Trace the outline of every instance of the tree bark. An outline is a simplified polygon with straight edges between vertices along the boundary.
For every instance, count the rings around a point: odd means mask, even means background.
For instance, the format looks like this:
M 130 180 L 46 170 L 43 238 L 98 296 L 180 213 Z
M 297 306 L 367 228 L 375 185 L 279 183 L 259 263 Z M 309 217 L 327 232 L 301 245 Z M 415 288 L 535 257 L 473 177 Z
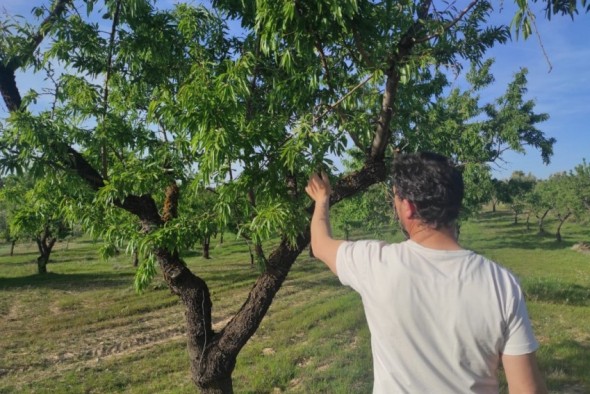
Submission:
M 134 248 L 132 253 L 132 257 L 133 267 L 138 267 L 139 265 L 139 257 L 137 248 Z
M 545 234 L 544 224 L 544 220 L 549 212 L 550 210 L 550 208 L 543 213 L 543 214 L 539 216 L 537 216 L 538 220 L 538 234 L 541 235 Z
M 570 217 L 571 213 L 572 212 L 568 212 L 565 216 L 558 215 L 559 224 L 556 231 L 556 238 L 557 242 L 562 242 L 561 229 L 566 220 Z
M 56 244 L 57 238 L 53 237 L 49 228 L 47 226 L 39 237 L 36 238 L 36 241 L 40 255 L 37 259 L 38 274 L 47 274 L 47 265 L 49 261 L 53 246 Z
M 206 259 L 210 259 L 210 236 L 206 236 L 203 240 L 202 245 L 202 253 L 204 258 Z
M 255 256 L 257 261 L 259 265 L 265 265 L 267 261 L 266 260 L 264 253 L 264 251 L 260 242 L 256 242 L 254 246 Z

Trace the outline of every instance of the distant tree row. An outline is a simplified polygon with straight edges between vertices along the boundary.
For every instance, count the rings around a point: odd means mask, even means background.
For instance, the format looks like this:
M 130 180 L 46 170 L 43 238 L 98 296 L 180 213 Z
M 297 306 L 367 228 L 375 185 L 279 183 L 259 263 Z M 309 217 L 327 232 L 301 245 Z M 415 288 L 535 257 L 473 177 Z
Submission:
M 531 216 L 536 219 L 539 234 L 545 234 L 545 220 L 551 213 L 558 222 L 555 236 L 557 241 L 562 241 L 561 231 L 564 224 L 570 219 L 585 222 L 590 220 L 590 166 L 585 160 L 571 171 L 555 173 L 545 180 L 540 180 L 529 174 L 525 174 L 521 171 L 515 171 L 508 180 L 500 180 L 494 179 L 492 183 L 493 187 L 490 197 L 490 202 L 494 212 L 498 203 L 502 203 L 509 207 L 513 215 L 514 223 L 517 224 L 520 215 L 526 215 L 527 228 L 529 227 Z

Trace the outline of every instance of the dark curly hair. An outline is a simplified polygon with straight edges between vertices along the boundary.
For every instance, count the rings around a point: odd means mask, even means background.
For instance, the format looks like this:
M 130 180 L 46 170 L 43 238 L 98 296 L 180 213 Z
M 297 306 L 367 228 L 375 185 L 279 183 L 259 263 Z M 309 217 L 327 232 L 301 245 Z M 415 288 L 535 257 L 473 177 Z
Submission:
M 399 154 L 393 159 L 392 173 L 395 192 L 399 198 L 408 200 L 416 206 L 416 216 L 429 226 L 437 229 L 450 226 L 458 218 L 464 194 L 464 185 L 461 173 L 451 160 L 444 156 L 430 152 L 422 152 L 411 154 Z

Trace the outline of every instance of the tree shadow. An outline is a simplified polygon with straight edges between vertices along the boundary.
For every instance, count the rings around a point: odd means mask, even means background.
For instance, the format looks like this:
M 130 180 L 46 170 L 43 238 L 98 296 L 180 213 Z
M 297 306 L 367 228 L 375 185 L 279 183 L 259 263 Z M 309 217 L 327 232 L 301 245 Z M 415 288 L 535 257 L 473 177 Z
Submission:
M 547 279 L 531 279 L 525 278 L 522 282 L 523 289 L 528 299 L 533 301 L 567 305 L 582 306 L 590 306 L 590 288 L 576 284 Z
M 550 390 L 568 389 L 575 388 L 582 391 L 571 391 L 573 392 L 590 392 L 590 386 L 588 386 L 588 373 L 590 366 L 590 346 L 572 339 L 566 339 L 559 342 L 545 345 L 541 350 L 543 356 L 539 358 L 541 370 L 544 372 L 547 384 Z
M 535 249 L 548 250 L 564 250 L 570 248 L 580 241 L 580 237 L 586 236 L 587 232 L 581 232 L 578 227 L 573 226 L 562 231 L 562 241 L 557 241 L 554 228 L 546 222 L 545 231 L 541 233 L 538 230 L 536 219 L 532 220 L 528 229 L 525 220 L 520 219 L 518 223 L 514 223 L 512 214 L 505 212 L 482 212 L 474 219 L 479 225 L 483 225 L 488 229 L 497 231 L 498 233 L 494 239 L 494 247 L 503 248 Z
M 85 291 L 103 288 L 127 287 L 132 285 L 133 281 L 134 273 L 123 273 L 119 272 L 95 274 L 96 273 L 80 274 L 62 274 L 50 272 L 42 275 L 37 274 L 19 277 L 9 278 L 0 277 L 0 290 L 11 290 L 25 287 L 42 288 L 46 288 L 58 290 L 79 291 Z
M 531 237 L 525 237 L 521 236 L 509 237 L 504 237 L 500 240 L 494 242 L 494 248 L 510 248 L 532 250 L 545 250 L 549 251 L 560 250 L 569 250 L 575 243 L 574 241 L 564 240 L 560 242 L 556 241 L 551 235 L 549 240 L 546 236 L 540 236 L 536 239 Z

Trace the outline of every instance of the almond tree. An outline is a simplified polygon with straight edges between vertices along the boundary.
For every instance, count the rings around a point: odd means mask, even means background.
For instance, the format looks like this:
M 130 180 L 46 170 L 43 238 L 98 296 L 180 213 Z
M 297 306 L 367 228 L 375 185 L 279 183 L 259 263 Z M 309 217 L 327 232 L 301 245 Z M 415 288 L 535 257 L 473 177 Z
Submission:
M 530 210 L 535 216 L 537 220 L 538 234 L 541 235 L 545 234 L 545 220 L 553 207 L 553 203 L 550 197 L 551 191 L 551 187 L 543 180 L 537 180 L 533 189 L 526 197 L 526 203 Z
M 584 161 L 581 165 L 576 166 L 574 170 L 552 174 L 545 183 L 544 203 L 550 205 L 558 221 L 558 225 L 555 233 L 556 241 L 561 242 L 563 238 L 561 232 L 563 225 L 569 220 L 576 220 L 582 222 L 587 221 L 590 217 L 590 211 L 588 201 L 590 194 L 590 172 L 588 168 L 588 164 Z
M 330 203 L 334 204 L 387 179 L 387 163 L 396 152 L 431 149 L 454 156 L 473 180 L 482 176 L 505 149 L 522 149 L 523 143 L 537 147 L 549 158 L 553 141 L 531 127 L 541 120 L 525 100 L 522 80 L 508 88 L 517 98 L 485 109 L 488 123 L 465 125 L 465 116 L 428 113 L 449 85 L 447 70 L 460 71 L 465 61 L 475 63 L 474 80 L 485 78 L 484 51 L 509 39 L 508 27 L 488 24 L 491 2 L 474 0 L 460 9 L 453 3 L 425 0 L 414 2 L 334 0 L 307 2 L 279 0 L 244 1 L 214 0 L 212 10 L 182 3 L 171 9 L 158 9 L 148 0 L 55 0 L 50 7 L 33 10 L 42 20 L 33 26 L 17 20 L 3 20 L 0 42 L 0 91 L 10 114 L 2 127 L 0 163 L 5 170 L 27 168 L 39 176 L 49 171 L 61 174 L 83 198 L 67 199 L 63 204 L 88 230 L 114 242 L 126 243 L 146 257 L 137 271 L 136 285 L 142 289 L 159 269 L 170 288 L 185 306 L 191 377 L 202 393 L 232 393 L 232 373 L 240 350 L 256 330 L 299 253 L 309 244 L 308 202 L 303 189 L 310 172 L 322 167 L 332 168 L 330 157 L 343 155 L 349 141 L 363 154 L 362 164 L 356 171 L 336 177 Z M 220 227 L 232 223 L 258 247 L 264 265 L 246 300 L 226 326 L 216 333 L 212 327 L 212 303 L 206 280 L 186 266 L 182 254 L 197 238 L 201 218 L 192 216 L 186 202 L 198 198 L 214 190 L 214 211 Z M 22 96 L 14 76 L 27 69 L 52 81 L 47 91 L 31 91 Z M 278 236 L 280 244 L 268 254 L 261 250 L 262 240 Z M 459 131 L 450 126 L 454 122 L 467 137 L 464 143 L 447 144 Z M 228 17 L 241 23 L 242 29 L 236 32 L 226 26 Z M 458 111 L 459 100 L 451 98 L 445 105 Z M 44 107 L 40 100 L 46 92 L 52 100 Z M 439 123 L 449 127 L 424 128 Z
M 32 179 L 29 175 L 25 174 L 18 177 L 14 176 L 6 178 L 0 192 L 0 200 L 6 208 L 7 220 L 10 234 L 12 238 L 33 240 L 36 244 L 39 252 L 37 260 L 37 274 L 47 274 L 47 268 L 53 248 L 57 242 L 71 235 L 71 227 L 62 213 L 61 204 L 64 195 L 60 193 L 59 180 L 48 178 L 37 180 Z

